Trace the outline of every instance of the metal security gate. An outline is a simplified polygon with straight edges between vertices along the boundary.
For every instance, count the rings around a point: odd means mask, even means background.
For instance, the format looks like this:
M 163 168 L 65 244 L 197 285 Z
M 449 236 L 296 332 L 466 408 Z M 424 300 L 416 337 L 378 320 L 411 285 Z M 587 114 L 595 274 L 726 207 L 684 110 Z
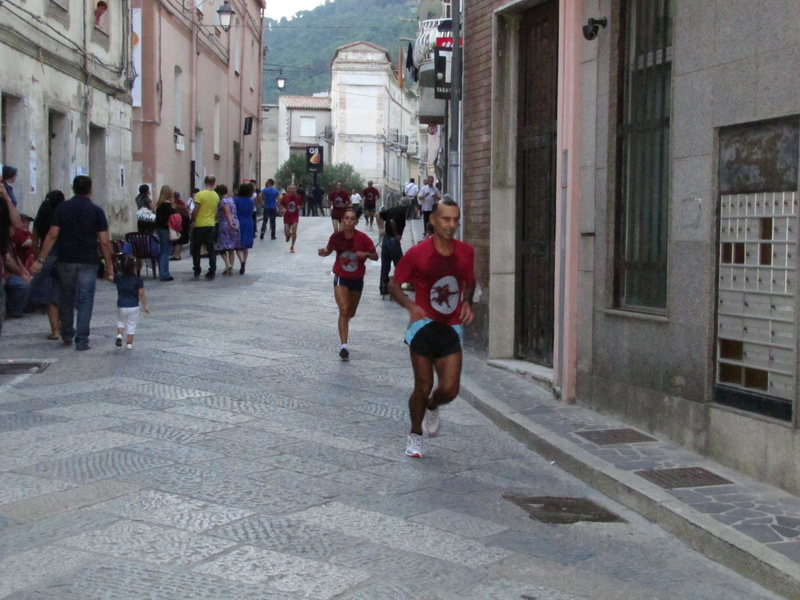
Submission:
M 524 14 L 520 23 L 520 56 L 517 141 L 517 185 L 516 328 L 516 357 L 552 367 L 554 340 L 554 317 L 556 178 L 556 151 L 558 64 L 558 1 L 548 0 Z

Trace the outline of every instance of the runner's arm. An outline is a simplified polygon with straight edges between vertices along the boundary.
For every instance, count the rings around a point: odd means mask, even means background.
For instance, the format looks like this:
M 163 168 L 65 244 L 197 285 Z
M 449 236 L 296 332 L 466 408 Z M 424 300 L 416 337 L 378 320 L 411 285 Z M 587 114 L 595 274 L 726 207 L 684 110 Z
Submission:
M 411 300 L 403 291 L 400 285 L 391 277 L 388 286 L 388 290 L 391 297 L 396 303 L 409 312 L 411 321 L 416 321 L 427 318 L 425 311 L 418 305 Z
M 460 315 L 461 322 L 464 324 L 468 324 L 472 322 L 474 317 L 472 307 L 475 288 L 475 283 L 465 289 L 463 296 L 463 301 L 461 306 Z

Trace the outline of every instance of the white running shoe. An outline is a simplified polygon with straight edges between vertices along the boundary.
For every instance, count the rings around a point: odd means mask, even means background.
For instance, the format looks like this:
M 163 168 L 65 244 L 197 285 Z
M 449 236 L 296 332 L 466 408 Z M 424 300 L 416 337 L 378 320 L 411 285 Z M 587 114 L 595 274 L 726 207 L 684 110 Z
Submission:
M 428 437 L 437 437 L 440 423 L 439 418 L 439 408 L 432 410 L 426 409 L 422 425 L 423 431 Z
M 128 350 L 132 350 L 133 346 L 132 344 L 126 344 L 126 349 Z
M 405 452 L 407 456 L 415 458 L 419 458 L 423 457 L 422 448 L 422 436 L 413 433 L 409 433 L 407 441 L 407 446 Z

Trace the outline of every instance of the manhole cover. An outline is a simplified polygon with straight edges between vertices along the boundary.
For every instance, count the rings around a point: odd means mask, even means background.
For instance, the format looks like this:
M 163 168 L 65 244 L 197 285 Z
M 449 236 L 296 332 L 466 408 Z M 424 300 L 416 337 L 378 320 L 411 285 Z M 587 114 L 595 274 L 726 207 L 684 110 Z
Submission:
M 626 427 L 621 429 L 593 430 L 573 432 L 577 435 L 597 445 L 627 444 L 631 443 L 652 442 L 659 441 L 632 429 Z
M 515 504 L 529 513 L 530 517 L 543 523 L 552 524 L 571 524 L 579 522 L 626 522 L 621 517 L 592 501 L 585 498 L 555 497 L 526 497 L 502 496 L 507 500 Z
M 20 360 L 9 359 L 5 360 L 0 360 L 0 375 L 15 375 L 29 373 L 40 373 L 46 369 L 50 364 L 49 362 L 39 361 L 26 361 Z
M 692 487 L 699 487 L 731 484 L 734 483 L 705 469 L 700 467 L 686 467 L 684 468 L 661 469 L 636 471 L 636 474 L 653 483 L 663 488 L 668 489 Z

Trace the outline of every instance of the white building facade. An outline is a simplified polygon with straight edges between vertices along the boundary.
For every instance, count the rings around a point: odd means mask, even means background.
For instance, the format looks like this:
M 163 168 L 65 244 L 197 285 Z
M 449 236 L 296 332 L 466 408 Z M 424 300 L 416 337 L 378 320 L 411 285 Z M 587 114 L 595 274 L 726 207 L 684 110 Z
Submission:
M 131 65 L 131 30 L 129 1 L 109 2 L 108 11 L 96 13 L 96 0 L 41 0 L 37 2 L 6 0 L 0 4 L 0 45 L 3 67 L 0 71 L 0 121 L 2 128 L 0 163 L 18 168 L 18 177 L 13 187 L 21 211 L 33 215 L 49 189 L 59 189 L 71 197 L 71 180 L 80 173 L 93 178 L 93 199 L 106 210 L 112 234 L 128 230 L 130 221 L 135 223 L 135 213 L 129 210 L 140 174 L 132 162 L 132 115 L 130 87 L 134 74 Z
M 372 180 L 381 193 L 384 203 L 391 203 L 400 197 L 404 185 L 410 177 L 416 177 L 420 171 L 419 160 L 420 147 L 427 147 L 426 135 L 420 132 L 416 118 L 417 98 L 414 92 L 402 87 L 390 55 L 386 49 L 368 42 L 360 41 L 337 48 L 332 63 L 331 105 L 333 117 L 333 145 L 329 163 L 350 163 L 365 181 Z
M 328 146 L 322 143 L 331 140 L 331 98 L 327 96 L 308 96 L 286 95 L 279 97 L 278 114 L 278 168 L 286 162 L 293 151 L 304 153 L 306 147 L 319 145 L 323 145 L 325 149 L 324 159 L 327 164 L 331 162 L 328 153 Z

